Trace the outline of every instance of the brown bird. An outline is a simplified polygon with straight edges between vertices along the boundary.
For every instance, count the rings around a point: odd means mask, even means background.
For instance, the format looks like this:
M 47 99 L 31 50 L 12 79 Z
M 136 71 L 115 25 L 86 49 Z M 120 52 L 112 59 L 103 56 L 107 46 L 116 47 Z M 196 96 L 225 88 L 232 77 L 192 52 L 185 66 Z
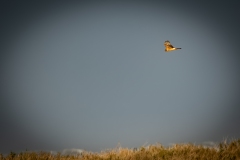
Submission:
M 176 48 L 171 45 L 170 40 L 169 42 L 168 40 L 164 42 L 165 50 L 165 52 L 168 52 L 180 49 L 182 48 Z

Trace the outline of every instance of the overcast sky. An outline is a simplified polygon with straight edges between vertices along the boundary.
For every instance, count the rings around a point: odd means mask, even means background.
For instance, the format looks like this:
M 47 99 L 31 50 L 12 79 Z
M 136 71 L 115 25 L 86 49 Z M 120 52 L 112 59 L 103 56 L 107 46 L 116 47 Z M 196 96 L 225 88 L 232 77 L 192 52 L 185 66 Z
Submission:
M 239 31 L 240 25 L 239 10 L 234 3 L 189 2 L 179 1 L 142 1 L 137 2 L 117 1 L 65 2 L 51 3 L 42 1 L 36 4 L 28 2 L 22 3 L 6 2 L 1 4 L 0 72 L 1 76 L 0 85 L 1 104 L 0 129 L 0 153 L 29 150 L 57 151 L 73 148 L 96 152 L 115 147 L 120 143 L 122 147 L 138 147 L 145 144 L 154 144 L 159 143 L 166 145 L 173 143 L 189 143 L 219 142 L 225 139 L 235 139 L 240 138 L 240 78 Z M 173 45 L 183 49 L 171 52 L 164 52 L 164 40 L 169 40 Z

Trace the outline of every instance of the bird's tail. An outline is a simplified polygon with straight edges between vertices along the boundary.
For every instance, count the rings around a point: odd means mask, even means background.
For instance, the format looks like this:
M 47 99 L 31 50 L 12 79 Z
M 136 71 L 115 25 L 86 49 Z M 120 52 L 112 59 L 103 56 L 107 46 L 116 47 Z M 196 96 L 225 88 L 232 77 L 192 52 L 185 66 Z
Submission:
M 182 49 L 180 48 L 175 48 L 178 49 Z

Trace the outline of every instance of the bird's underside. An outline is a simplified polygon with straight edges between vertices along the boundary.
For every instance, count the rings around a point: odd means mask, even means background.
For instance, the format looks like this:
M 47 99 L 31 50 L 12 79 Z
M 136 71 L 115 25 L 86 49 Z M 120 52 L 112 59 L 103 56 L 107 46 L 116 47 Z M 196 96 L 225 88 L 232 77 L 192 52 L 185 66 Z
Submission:
M 165 50 L 165 52 L 168 52 L 180 49 L 182 48 L 176 48 L 172 46 L 174 45 L 171 45 L 170 40 L 169 42 L 168 40 L 164 42 Z

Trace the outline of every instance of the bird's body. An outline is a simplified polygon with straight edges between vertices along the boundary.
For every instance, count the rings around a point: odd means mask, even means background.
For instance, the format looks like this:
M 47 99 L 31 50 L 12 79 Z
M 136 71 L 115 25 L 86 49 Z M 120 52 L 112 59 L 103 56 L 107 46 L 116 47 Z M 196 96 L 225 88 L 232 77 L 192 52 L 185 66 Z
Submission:
M 182 48 L 176 48 L 171 45 L 170 40 L 169 42 L 168 40 L 164 42 L 165 49 L 165 53 L 166 52 L 177 50 Z

